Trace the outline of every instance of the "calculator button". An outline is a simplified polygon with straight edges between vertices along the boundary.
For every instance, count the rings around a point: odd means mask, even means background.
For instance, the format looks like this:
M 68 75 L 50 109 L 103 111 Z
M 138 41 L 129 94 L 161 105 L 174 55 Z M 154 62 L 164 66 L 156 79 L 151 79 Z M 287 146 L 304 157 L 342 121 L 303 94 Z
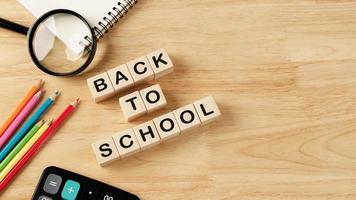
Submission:
M 68 200 L 75 200 L 79 191 L 80 187 L 80 184 L 78 182 L 71 180 L 67 180 L 65 184 L 62 191 L 61 196 L 63 199 Z
M 38 200 L 53 200 L 53 199 L 44 195 L 41 195 Z
M 89 200 L 96 200 L 98 195 L 98 191 L 93 187 L 90 186 L 86 188 L 84 192 L 84 199 Z
M 56 194 L 58 191 L 60 187 L 62 180 L 63 179 L 59 176 L 55 174 L 49 174 L 45 182 L 44 187 L 44 191 L 50 194 Z
M 117 199 L 119 198 L 114 195 L 110 193 L 104 192 L 103 192 L 99 200 L 119 200 Z

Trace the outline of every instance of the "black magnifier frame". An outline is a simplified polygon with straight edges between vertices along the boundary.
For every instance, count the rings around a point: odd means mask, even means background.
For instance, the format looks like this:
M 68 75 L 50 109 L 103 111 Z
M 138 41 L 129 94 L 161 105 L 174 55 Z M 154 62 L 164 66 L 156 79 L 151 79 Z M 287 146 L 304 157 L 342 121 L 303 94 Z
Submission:
M 97 39 L 95 35 L 94 30 L 84 17 L 77 13 L 71 10 L 65 9 L 56 9 L 48 12 L 39 17 L 35 22 L 30 29 L 21 25 L 14 23 L 4 19 L 0 18 L 0 27 L 2 27 L 22 34 L 27 35 L 28 41 L 28 50 L 31 58 L 34 64 L 42 71 L 50 75 L 57 76 L 73 76 L 77 75 L 85 70 L 89 65 L 92 61 L 95 55 L 97 47 Z M 52 71 L 47 68 L 43 65 L 40 62 L 36 56 L 33 44 L 34 38 L 38 27 L 48 18 L 56 14 L 68 14 L 76 17 L 82 21 L 87 27 L 90 31 L 91 37 L 91 44 L 89 54 L 86 61 L 81 66 L 74 70 L 69 72 L 63 72 L 65 73 L 60 72 Z
M 56 9 L 48 12 L 41 16 L 33 25 L 28 32 L 28 49 L 32 60 L 39 69 L 44 72 L 51 75 L 56 76 L 73 76 L 78 74 L 84 71 L 89 65 L 92 61 L 94 57 L 96 52 L 97 42 L 94 31 L 93 30 L 89 23 L 86 21 L 84 17 L 77 13 L 71 10 L 63 9 Z M 34 51 L 33 44 L 33 39 L 35 35 L 37 29 L 39 25 L 43 22 L 49 17 L 56 14 L 62 14 L 60 13 L 66 14 L 70 14 L 77 17 L 78 18 L 83 22 L 85 23 L 88 28 L 91 32 L 92 40 L 92 44 L 91 49 L 89 53 L 88 59 L 86 61 L 82 66 L 77 69 L 73 71 L 64 73 L 56 72 L 49 70 L 39 62 Z

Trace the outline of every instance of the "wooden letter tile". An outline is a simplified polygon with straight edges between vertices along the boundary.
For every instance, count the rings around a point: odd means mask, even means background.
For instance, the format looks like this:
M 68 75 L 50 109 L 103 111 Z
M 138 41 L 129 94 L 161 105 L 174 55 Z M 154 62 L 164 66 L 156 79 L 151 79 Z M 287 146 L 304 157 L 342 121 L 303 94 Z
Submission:
M 114 135 L 113 136 L 114 141 L 116 145 L 118 151 L 122 159 L 123 158 L 129 156 L 140 151 L 140 147 L 135 135 L 133 131 L 133 129 L 128 129 Z
M 109 70 L 107 73 L 108 73 L 109 77 L 114 88 L 116 94 L 118 94 L 123 91 L 124 91 L 133 86 L 134 86 L 134 82 L 128 69 L 126 65 L 124 64 Z
M 154 72 L 155 79 L 160 78 L 160 77 L 165 75 L 174 71 L 174 67 L 173 64 L 164 48 L 157 50 L 147 55 L 148 60 Z
M 111 137 L 109 137 L 96 142 L 92 144 L 92 147 L 94 151 L 97 161 L 101 166 L 103 166 L 119 158 L 120 157 L 113 140 Z
M 195 100 L 194 105 L 196 110 L 202 123 L 202 126 L 215 120 L 221 116 L 221 113 L 215 101 L 212 96 L 208 96 L 204 98 L 196 101 Z
M 181 134 L 185 132 L 189 131 L 200 126 L 201 123 L 197 113 L 195 109 L 193 104 L 190 104 L 183 107 L 177 109 L 173 111 L 175 117 L 177 121 L 181 131 Z
M 134 92 L 129 94 L 118 99 L 125 118 L 127 122 L 142 115 L 146 113 L 147 111 L 145 107 L 144 103 L 138 91 L 136 91 Z
M 86 80 L 89 87 L 91 93 L 95 101 L 95 102 L 99 102 L 114 95 L 115 94 L 114 89 L 107 73 L 105 72 L 90 78 Z
M 141 96 L 144 103 L 146 107 L 148 112 L 151 112 L 159 109 L 167 105 L 167 102 L 159 84 L 157 84 L 152 86 L 151 86 L 144 89 L 140 91 Z
M 154 79 L 154 74 L 152 69 L 146 57 L 147 56 L 143 56 L 141 57 L 140 57 L 128 62 L 127 65 L 129 71 L 135 83 L 135 85 L 139 84 L 143 82 L 149 81 Z
M 160 138 L 153 121 L 152 120 L 147 122 L 146 122 L 139 125 L 133 128 L 135 134 L 141 148 L 141 150 L 143 150 L 159 144 L 160 140 Z
M 180 130 L 177 122 L 174 116 L 173 112 L 169 112 L 169 113 L 162 115 L 154 119 L 153 120 L 157 130 L 160 136 L 161 140 L 166 140 L 173 137 L 177 136 L 180 134 Z

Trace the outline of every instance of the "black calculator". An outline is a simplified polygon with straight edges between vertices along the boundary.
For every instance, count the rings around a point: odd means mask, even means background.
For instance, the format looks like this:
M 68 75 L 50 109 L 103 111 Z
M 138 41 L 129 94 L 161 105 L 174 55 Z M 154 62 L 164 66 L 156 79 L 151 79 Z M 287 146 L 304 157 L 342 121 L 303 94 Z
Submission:
M 46 168 L 43 172 L 40 179 L 32 198 L 32 200 L 97 200 L 139 200 L 140 198 L 133 194 L 101 182 L 66 170 L 56 167 L 52 166 Z

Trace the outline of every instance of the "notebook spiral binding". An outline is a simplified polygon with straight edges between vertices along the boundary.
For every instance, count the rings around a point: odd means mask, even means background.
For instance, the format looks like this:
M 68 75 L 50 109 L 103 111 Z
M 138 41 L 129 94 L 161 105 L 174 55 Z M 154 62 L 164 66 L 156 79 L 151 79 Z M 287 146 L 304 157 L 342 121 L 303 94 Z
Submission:
M 134 4 L 137 3 L 137 0 L 119 0 L 117 4 L 112 9 L 112 10 L 107 13 L 107 16 L 103 17 L 102 21 L 98 22 L 98 26 L 94 26 L 93 28 L 94 32 L 94 36 L 98 39 L 100 39 L 109 29 L 113 27 L 113 25 L 119 21 L 119 19 L 123 17 L 126 12 L 128 12 L 129 8 L 133 7 Z M 85 40 L 80 42 L 81 45 L 85 47 L 86 52 L 88 52 L 92 49 L 90 49 L 92 42 L 92 38 L 88 36 L 85 36 Z
M 117 6 L 112 7 L 112 11 L 109 11 L 107 16 L 103 17 L 103 20 L 99 22 L 98 21 L 99 29 L 98 26 L 93 27 L 95 35 L 98 39 L 102 37 L 109 29 L 113 27 L 114 24 L 118 22 L 119 19 L 123 17 L 126 12 L 128 12 L 128 9 L 132 7 L 137 1 L 138 0 L 122 0 L 117 3 Z

